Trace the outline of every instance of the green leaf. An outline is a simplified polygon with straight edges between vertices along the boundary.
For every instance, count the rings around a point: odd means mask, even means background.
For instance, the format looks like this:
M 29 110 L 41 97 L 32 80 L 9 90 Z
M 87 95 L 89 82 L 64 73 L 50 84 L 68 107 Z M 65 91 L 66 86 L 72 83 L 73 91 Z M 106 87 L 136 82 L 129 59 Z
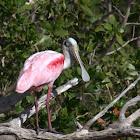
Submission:
M 0 113 L 0 118 L 6 117 L 5 116 L 5 114 L 3 112 L 1 115 Z
M 52 8 L 50 9 L 51 11 L 51 16 L 54 17 L 54 12 Z
M 111 77 L 116 77 L 110 72 L 108 72 L 105 74 Z
M 67 112 L 67 108 L 65 106 L 63 109 L 62 108 L 60 112 L 62 116 L 67 116 L 68 115 Z
M 113 26 L 114 25 L 116 24 L 116 20 L 114 15 L 111 15 L 110 22 Z
M 112 26 L 110 24 L 106 23 L 102 25 L 104 26 L 104 28 L 110 31 L 112 30 Z
M 93 13 L 91 9 L 84 5 L 80 4 L 80 6 L 82 10 L 85 14 L 89 16 L 93 16 Z
M 18 9 L 16 13 L 21 13 L 27 10 L 31 10 L 33 7 L 33 5 L 32 4 L 26 5 L 27 4 L 24 5 L 20 8 Z M 35 6 L 35 5 L 34 4 L 34 6 Z
M 119 31 L 121 32 L 119 33 L 124 33 L 124 29 L 121 28 Z
M 44 42 L 50 39 L 50 35 L 43 35 L 41 39 L 36 43 L 32 46 L 35 46 Z
M 22 27 L 21 26 L 17 26 L 16 30 L 21 31 L 22 29 Z
M 111 81 L 108 76 L 102 81 L 102 82 L 106 84 L 111 88 L 113 88 L 113 85 Z
M 64 36 L 68 35 L 68 31 L 64 30 L 65 29 L 61 29 L 54 32 L 54 34 L 58 36 Z
M 100 25 L 95 28 L 95 32 L 104 31 L 106 30 L 103 28 L 104 27 Z
M 79 38 L 86 38 L 85 34 L 84 34 L 77 32 L 78 39 Z
M 29 96 L 26 96 L 26 101 L 27 99 L 28 103 L 30 103 L 34 104 L 34 95 L 33 94 Z
M 123 39 L 122 38 L 122 37 L 117 34 L 116 35 L 117 42 L 121 45 L 125 44 L 124 43 Z
M 82 3 L 85 5 L 89 5 L 87 4 L 91 1 L 89 0 L 82 0 Z
M 88 53 L 89 52 L 92 52 L 93 50 L 93 48 L 95 44 L 96 43 L 90 42 L 87 48 Z
M 133 66 L 133 65 L 129 63 L 127 66 L 127 68 L 132 69 L 130 70 L 135 70 L 135 66 Z
M 135 76 L 139 75 L 137 71 L 127 71 L 128 74 L 134 76 Z
M 14 111 L 15 114 L 17 114 L 21 113 L 24 109 L 23 107 L 20 107 L 15 110 Z

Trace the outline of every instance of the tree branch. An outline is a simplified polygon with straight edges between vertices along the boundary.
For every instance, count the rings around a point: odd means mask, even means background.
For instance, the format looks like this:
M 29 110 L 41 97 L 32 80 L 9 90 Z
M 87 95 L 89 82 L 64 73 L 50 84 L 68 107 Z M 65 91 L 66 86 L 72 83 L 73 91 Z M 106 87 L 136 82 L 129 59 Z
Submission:
M 140 39 L 140 37 L 136 37 L 131 39 L 126 42 L 124 43 L 126 44 L 124 44 L 120 47 L 115 50 L 108 53 L 105 55 L 110 55 L 118 51 L 122 48 L 124 47 L 131 42 L 136 40 Z
M 121 121 L 127 118 L 125 118 L 125 113 L 128 107 L 133 106 L 139 101 L 140 101 L 140 96 L 138 96 L 134 98 L 127 102 L 123 107 L 119 115 L 119 120 Z M 133 119 L 136 117 L 132 116 L 135 117 Z M 131 125 L 131 124 L 130 123 L 130 125 Z
M 15 104 L 19 102 L 19 101 L 23 99 L 28 95 L 30 94 L 30 91 L 28 91 L 26 92 L 21 94 L 17 93 L 12 94 L 12 95 L 0 98 L 0 113 L 4 113 L 14 109 L 15 108 Z M 78 84 L 78 80 L 79 79 L 75 78 L 71 80 L 65 84 L 57 88 L 52 92 L 52 96 L 55 97 L 59 94 L 60 94 L 65 91 L 74 86 Z
M 35 106 L 36 105 L 32 105 L 30 106 L 24 110 L 24 111 L 20 113 L 19 117 L 14 119 L 10 122 L 12 125 L 13 121 L 15 125 L 16 122 L 19 127 L 29 118 L 34 114 L 36 113 Z M 65 84 L 57 88 L 53 91 L 52 90 L 50 99 L 52 99 L 52 98 L 57 96 L 58 95 L 59 95 L 64 92 L 76 85 L 78 84 L 78 80 L 79 79 L 75 78 L 69 81 Z M 41 97 L 38 101 L 38 111 L 40 110 L 46 106 L 46 101 L 47 95 L 45 95 Z
M 113 6 L 114 10 L 115 9 L 124 19 L 125 17 L 116 6 Z
M 124 28 L 126 25 L 130 12 L 130 10 L 131 4 L 133 0 L 128 0 L 127 3 L 127 8 L 124 20 L 123 21 L 121 28 Z
M 119 96 L 106 107 L 99 113 L 87 122 L 83 127 L 85 129 L 89 129 L 92 124 L 99 118 L 103 116 L 107 111 L 107 110 L 113 106 L 124 94 L 134 87 L 135 87 L 135 86 L 140 79 L 140 77 L 138 77 L 135 81 L 128 86 Z
M 113 129 L 109 128 L 105 130 L 99 131 L 94 131 L 88 132 L 87 130 L 83 130 L 79 131 L 69 134 L 57 134 L 48 132 L 44 132 L 42 131 L 38 134 L 40 135 L 36 135 L 36 132 L 34 130 L 21 128 L 17 126 L 13 127 L 11 127 L 8 125 L 0 124 L 0 137 L 2 140 L 5 135 L 6 135 L 10 136 L 5 138 L 7 139 L 4 140 L 11 140 L 11 137 L 14 137 L 14 140 L 20 139 L 29 140 L 40 140 L 38 139 L 44 140 L 49 139 L 70 140 L 74 139 L 79 140 L 98 140 L 109 140 L 110 138 L 131 137 L 140 138 L 140 127 L 136 128 L 137 127 L 133 127 L 128 129 L 118 130 L 120 129 Z
M 140 102 L 140 96 L 138 96 L 134 98 L 127 102 L 122 109 L 120 113 L 119 118 L 117 121 L 112 124 L 111 124 L 108 126 L 114 129 L 118 128 L 118 129 L 122 130 L 130 128 L 134 120 L 135 121 L 139 116 L 140 118 L 140 109 L 139 109 L 133 113 L 128 117 L 126 119 L 125 115 L 126 109 L 130 106 L 135 105 L 139 100 Z
M 132 22 L 134 23 L 126 23 L 126 25 L 140 25 L 140 23 L 136 23 Z

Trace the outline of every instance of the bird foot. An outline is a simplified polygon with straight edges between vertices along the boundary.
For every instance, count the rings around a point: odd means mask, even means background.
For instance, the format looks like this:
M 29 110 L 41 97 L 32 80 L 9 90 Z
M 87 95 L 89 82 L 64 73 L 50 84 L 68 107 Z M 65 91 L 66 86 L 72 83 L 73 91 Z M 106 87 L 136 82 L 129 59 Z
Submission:
M 41 132 L 49 132 L 57 134 L 64 134 L 64 133 L 56 131 L 57 130 L 46 128 L 48 129 L 45 129 L 39 128 L 36 132 L 38 136 L 39 132 L 43 131 Z
M 49 129 L 47 129 L 43 132 L 49 132 L 58 134 L 62 134 L 62 133 L 57 131 L 53 129 L 47 128 Z

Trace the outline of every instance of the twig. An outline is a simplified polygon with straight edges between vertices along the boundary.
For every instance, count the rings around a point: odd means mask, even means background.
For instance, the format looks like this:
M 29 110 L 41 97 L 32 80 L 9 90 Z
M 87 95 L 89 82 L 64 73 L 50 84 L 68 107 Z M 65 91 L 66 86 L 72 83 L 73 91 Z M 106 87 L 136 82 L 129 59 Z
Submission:
M 130 13 L 130 9 L 131 3 L 133 0 L 128 0 L 127 3 L 127 5 L 128 3 L 127 8 L 124 20 L 123 21 L 121 28 L 124 28 L 125 27 Z
M 125 17 L 116 6 L 113 6 L 118 13 L 124 18 L 125 18 Z
M 35 7 L 34 11 L 29 15 L 25 21 L 26 22 L 28 22 L 31 16 L 32 17 L 33 15 L 32 22 L 33 22 L 35 18 L 35 16 L 34 18 L 36 11 L 41 7 L 39 6 L 37 7 Z
M 92 65 L 94 57 L 95 57 L 95 55 L 97 48 L 101 46 L 101 44 L 98 44 L 93 51 L 94 52 L 90 54 L 89 66 L 90 65 Z
M 23 42 L 25 43 L 25 42 L 16 32 L 17 37 Z
M 78 121 L 74 121 L 76 127 L 78 127 L 78 131 L 80 128 L 80 131 L 83 127 Z
M 129 40 L 124 44 L 120 47 L 115 50 L 108 53 L 105 55 L 110 55 L 116 52 L 127 45 L 128 44 L 133 41 L 136 40 L 140 39 L 140 37 L 135 37 L 137 38 L 133 38 Z
M 126 25 L 140 25 L 140 23 L 126 23 Z
M 105 84 L 110 98 L 110 100 L 112 100 L 112 96 L 110 92 L 109 86 L 106 84 Z
M 140 77 L 138 77 L 135 81 L 126 88 L 119 96 L 106 107 L 99 113 L 87 122 L 83 127 L 83 129 L 89 129 L 89 128 L 96 120 L 104 115 L 108 110 L 110 108 L 121 98 L 124 94 L 135 86 L 140 79 Z
M 135 34 L 135 25 L 133 25 L 133 31 L 132 38 L 134 38 Z

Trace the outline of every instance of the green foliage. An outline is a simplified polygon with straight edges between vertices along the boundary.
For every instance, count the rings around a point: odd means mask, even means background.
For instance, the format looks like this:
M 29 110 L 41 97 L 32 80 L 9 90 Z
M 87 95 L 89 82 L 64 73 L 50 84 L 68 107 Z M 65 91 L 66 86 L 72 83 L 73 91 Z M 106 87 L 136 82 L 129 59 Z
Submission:
M 75 131 L 74 121 L 78 121 L 83 124 L 109 104 L 111 101 L 107 88 L 108 87 L 112 97 L 114 99 L 134 80 L 136 79 L 140 72 L 140 49 L 137 47 L 135 42 L 131 42 L 123 48 L 111 55 L 104 57 L 97 65 L 93 66 L 95 61 L 109 45 L 114 35 L 116 35 L 116 42 L 112 48 L 108 51 L 113 51 L 121 46 L 132 37 L 132 26 L 126 26 L 123 30 L 121 27 L 121 22 L 120 18 L 117 14 L 113 14 L 97 24 L 94 25 L 91 29 L 87 31 L 87 27 L 107 13 L 108 10 L 105 8 L 100 0 L 85 0 L 65 1 L 67 0 L 53 1 L 49 0 L 45 1 L 36 1 L 34 4 L 26 5 L 27 0 L 6 0 L 1 2 L 0 3 L 0 27 L 0 56 L 1 60 L 0 71 L 0 90 L 2 91 L 9 86 L 12 82 L 16 80 L 23 65 L 25 60 L 31 55 L 38 51 L 53 50 L 61 52 L 60 44 L 62 44 L 63 40 L 69 37 L 74 37 L 77 41 L 81 58 L 91 78 L 90 83 L 83 84 L 81 77 L 81 71 L 77 63 L 74 62 L 73 66 L 68 71 L 63 71 L 59 78 L 56 80 L 53 89 L 65 83 L 74 77 L 78 77 L 80 82 L 78 86 L 74 87 L 60 96 L 58 102 L 51 101 L 53 111 L 51 112 L 52 124 L 57 131 L 61 131 L 68 133 Z M 125 103 L 133 97 L 138 96 L 139 83 L 132 92 L 131 90 L 105 114 L 102 119 L 112 122 L 118 118 L 118 115 L 114 114 L 114 108 L 120 110 Z M 25 109 L 29 105 L 34 103 L 34 94 L 31 94 L 22 101 L 17 104 L 15 110 L 10 112 L 11 113 L 0 114 L 1 122 L 10 120 Z M 47 122 L 46 108 L 45 108 L 39 112 L 39 122 L 41 128 L 47 128 L 48 123 Z M 137 3 L 136 5 L 132 7 L 131 13 L 136 13 L 129 16 L 129 22 L 138 22 L 139 11 Z M 26 127 L 35 128 L 35 114 L 23 125 Z M 91 127 L 95 130 L 102 130 L 102 123 L 97 122 Z M 38 98 L 47 93 L 47 89 L 45 87 L 44 90 L 38 94 Z M 115 0 L 111 2 L 114 6 L 123 2 L 120 0 Z M 135 108 L 127 110 L 129 112 L 133 112 L 139 107 L 138 104 Z M 126 8 L 125 5 L 122 9 L 125 15 Z M 138 34 L 138 28 L 136 25 L 136 34 Z M 139 120 L 134 123 L 137 125 Z M 89 61 L 91 62 L 89 66 Z

